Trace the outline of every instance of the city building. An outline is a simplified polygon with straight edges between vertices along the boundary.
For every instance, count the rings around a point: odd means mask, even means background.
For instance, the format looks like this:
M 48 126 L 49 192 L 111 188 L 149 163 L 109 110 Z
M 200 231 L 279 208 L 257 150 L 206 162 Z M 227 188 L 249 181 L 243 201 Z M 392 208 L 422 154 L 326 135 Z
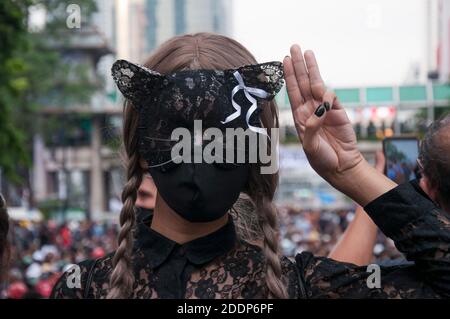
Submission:
M 426 0 L 426 8 L 427 24 L 426 28 L 427 36 L 427 56 L 428 76 L 430 80 L 436 81 L 436 80 L 442 83 L 448 83 L 450 79 L 450 2 L 443 0 Z
M 232 34 L 231 17 L 231 9 L 232 1 L 222 0 L 146 0 L 146 14 L 147 18 L 146 41 L 146 51 L 149 53 L 163 42 L 174 36 L 187 33 L 206 32 L 212 32 L 227 35 Z

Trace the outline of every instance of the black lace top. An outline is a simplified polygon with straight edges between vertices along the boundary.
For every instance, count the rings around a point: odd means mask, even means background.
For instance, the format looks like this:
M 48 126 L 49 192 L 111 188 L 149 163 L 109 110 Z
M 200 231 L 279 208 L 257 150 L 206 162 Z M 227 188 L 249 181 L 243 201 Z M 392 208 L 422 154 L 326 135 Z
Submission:
M 435 206 L 423 193 L 415 181 L 397 187 L 367 205 L 365 209 L 383 232 L 394 240 L 398 249 L 413 263 L 386 267 L 380 266 L 380 288 L 368 284 L 368 278 L 373 272 L 364 267 L 339 262 L 323 257 L 316 257 L 306 252 L 297 255 L 294 261 L 281 256 L 284 279 L 290 298 L 433 298 L 450 296 L 450 216 Z M 133 261 L 135 280 L 132 298 L 266 298 L 268 293 L 265 283 L 265 265 L 264 256 L 260 248 L 240 240 L 236 236 L 232 221 L 212 234 L 180 246 L 149 228 L 151 216 L 147 216 L 138 224 L 137 237 Z M 52 291 L 52 298 L 103 298 L 107 297 L 112 254 L 95 261 L 86 261 L 80 264 L 81 272 L 81 287 L 69 288 L 71 272 L 64 273 Z

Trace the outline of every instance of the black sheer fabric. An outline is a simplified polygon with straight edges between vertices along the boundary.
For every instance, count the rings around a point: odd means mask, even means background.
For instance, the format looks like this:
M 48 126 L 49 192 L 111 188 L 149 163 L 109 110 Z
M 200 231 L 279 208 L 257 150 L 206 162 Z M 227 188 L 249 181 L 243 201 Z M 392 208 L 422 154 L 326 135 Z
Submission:
M 306 251 L 297 255 L 294 262 L 285 257 L 281 257 L 283 268 L 283 279 L 287 286 L 290 298 L 437 298 L 450 296 L 450 216 L 438 208 L 427 198 L 423 196 L 417 181 L 399 186 L 367 205 L 365 209 L 385 234 L 393 239 L 397 247 L 412 264 L 381 267 L 381 288 L 368 288 L 367 279 L 371 274 L 366 268 L 346 263 L 341 263 L 325 257 L 316 257 Z M 135 280 L 132 298 L 266 298 L 268 293 L 265 283 L 265 260 L 261 248 L 237 239 L 232 221 L 214 233 L 184 245 L 179 245 L 153 231 L 148 227 L 152 217 L 148 216 L 139 224 L 134 255 L 134 264 Z M 70 273 L 64 274 L 55 286 L 52 294 L 52 298 L 106 298 L 111 270 L 111 255 L 101 259 L 93 266 L 94 261 L 87 261 L 80 264 L 82 272 L 81 288 L 69 288 L 67 284 Z
M 202 129 L 215 128 L 224 131 L 228 128 L 240 128 L 247 129 L 249 124 L 256 127 L 260 127 L 259 114 L 266 105 L 268 101 L 272 100 L 284 84 L 282 62 L 270 62 L 261 64 L 244 66 L 236 69 L 220 70 L 186 70 L 164 75 L 160 74 L 142 66 L 123 60 L 117 60 L 112 67 L 112 75 L 119 89 L 139 112 L 139 151 L 151 167 L 166 164 L 166 168 L 171 166 L 171 149 L 179 140 L 172 141 L 171 136 L 173 131 L 178 128 L 185 128 L 193 132 L 195 120 L 201 120 Z M 243 89 L 238 90 L 234 96 L 233 101 L 241 107 L 241 115 L 228 123 L 223 123 L 227 117 L 235 112 L 232 101 L 233 90 L 239 83 L 235 75 L 236 71 L 241 76 L 245 86 L 262 90 L 268 94 L 265 98 L 253 96 L 257 101 L 257 109 L 252 113 L 247 124 L 246 116 L 251 104 L 245 95 Z
M 150 228 L 152 213 L 144 213 L 137 227 L 136 239 L 133 258 L 135 281 L 132 298 L 200 298 L 204 299 L 217 298 L 264 298 L 268 295 L 264 280 L 264 262 L 261 249 L 256 246 L 240 241 L 236 236 L 234 223 L 231 218 L 227 224 L 213 233 L 185 244 L 180 245 L 156 232 Z M 105 298 L 108 292 L 109 276 L 112 266 L 111 264 L 113 253 L 97 262 L 92 272 L 92 281 L 90 285 L 88 294 L 89 298 Z M 53 298 L 81 298 L 86 295 L 85 286 L 80 289 L 71 289 L 66 285 L 69 272 L 60 279 L 53 292 Z M 296 269 L 293 262 L 286 258 L 282 258 L 283 270 L 285 274 L 285 282 L 289 285 L 289 294 L 296 299 L 299 290 Z M 94 261 L 87 261 L 80 264 L 83 284 L 85 285 Z

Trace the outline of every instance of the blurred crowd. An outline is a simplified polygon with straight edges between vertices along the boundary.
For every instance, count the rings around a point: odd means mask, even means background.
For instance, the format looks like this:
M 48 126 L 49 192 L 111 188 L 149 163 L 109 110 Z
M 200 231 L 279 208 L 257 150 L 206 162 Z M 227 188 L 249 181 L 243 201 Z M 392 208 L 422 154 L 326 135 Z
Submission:
M 280 226 L 282 237 L 282 244 L 283 254 L 287 256 L 292 256 L 303 251 L 308 251 L 318 256 L 327 256 L 331 251 L 354 217 L 356 213 L 352 210 L 340 210 L 336 211 L 322 210 L 305 210 L 293 207 L 286 206 L 278 208 L 281 220 Z M 372 261 L 383 264 L 387 264 L 400 261 L 403 257 L 394 246 L 393 241 L 380 232 L 378 232 L 377 239 L 373 252 L 374 257 Z
M 0 298 L 48 298 L 52 288 L 59 276 L 73 264 L 91 258 L 96 259 L 114 250 L 116 245 L 117 225 L 109 222 L 81 222 L 73 221 L 59 225 L 53 221 L 47 221 L 38 223 L 26 221 L 13 221 L 11 234 L 12 250 L 12 264 L 10 269 L 8 282 L 0 286 Z M 310 251 L 316 255 L 327 256 L 354 216 L 354 211 L 336 211 L 304 210 L 291 207 L 280 207 L 279 211 L 281 219 L 282 245 L 284 255 L 291 256 L 302 251 Z M 393 245 L 392 241 L 380 233 L 374 249 L 374 260 L 384 262 L 400 258 L 400 254 Z
M 115 249 L 117 230 L 116 225 L 106 222 L 98 223 L 86 221 L 81 222 L 73 221 L 59 225 L 52 220 L 43 222 L 12 221 L 11 230 L 11 264 L 7 282 L 0 284 L 0 298 L 20 299 L 25 298 L 48 298 L 54 285 L 62 273 L 74 264 L 90 258 L 96 259 Z

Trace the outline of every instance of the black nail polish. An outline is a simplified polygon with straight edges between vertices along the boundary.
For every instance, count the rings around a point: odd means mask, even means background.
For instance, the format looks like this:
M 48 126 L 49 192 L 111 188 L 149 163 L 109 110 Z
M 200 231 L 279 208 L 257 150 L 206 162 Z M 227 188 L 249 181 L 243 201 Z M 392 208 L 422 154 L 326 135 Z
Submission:
M 318 117 L 320 117 L 324 114 L 326 110 L 323 104 L 322 104 L 318 106 L 314 114 Z
M 326 111 L 329 111 L 330 109 L 330 103 L 328 102 L 324 102 L 323 104 L 325 107 Z

